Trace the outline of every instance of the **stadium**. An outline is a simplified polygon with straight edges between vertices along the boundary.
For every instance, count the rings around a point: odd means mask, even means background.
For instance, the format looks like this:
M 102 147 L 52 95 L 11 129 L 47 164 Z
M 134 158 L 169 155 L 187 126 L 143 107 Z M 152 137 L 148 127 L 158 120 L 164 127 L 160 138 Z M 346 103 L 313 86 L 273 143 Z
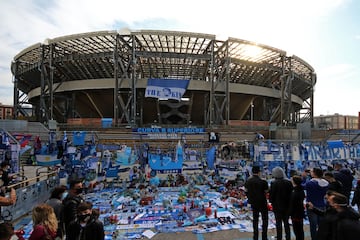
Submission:
M 29 114 L 25 106 L 32 106 L 32 115 L 39 121 L 45 123 L 53 119 L 60 123 L 70 123 L 76 119 L 98 119 L 110 118 L 114 126 L 147 126 L 155 124 L 198 125 L 204 126 L 221 125 L 232 125 L 267 124 L 271 123 L 293 125 L 300 122 L 313 122 L 313 95 L 316 78 L 315 70 L 305 61 L 294 55 L 288 57 L 285 51 L 265 45 L 230 37 L 225 40 L 220 40 L 210 34 L 169 31 L 147 30 L 132 31 L 127 29 L 116 31 L 106 31 L 92 32 L 59 37 L 29 46 L 14 57 L 11 68 L 14 79 L 14 106 L 15 116 L 25 116 Z M 146 90 L 151 79 L 163 82 L 188 82 L 185 93 L 176 99 L 164 97 L 149 97 Z

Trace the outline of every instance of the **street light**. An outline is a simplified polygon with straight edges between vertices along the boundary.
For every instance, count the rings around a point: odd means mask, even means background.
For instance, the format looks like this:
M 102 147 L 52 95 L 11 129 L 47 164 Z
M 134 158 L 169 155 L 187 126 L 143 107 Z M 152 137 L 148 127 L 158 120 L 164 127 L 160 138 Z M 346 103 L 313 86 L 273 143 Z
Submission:
M 254 105 L 252 101 L 250 107 L 251 105 L 251 112 L 250 115 L 251 113 L 250 119 L 251 117 L 251 128 L 253 128 L 253 115 Z

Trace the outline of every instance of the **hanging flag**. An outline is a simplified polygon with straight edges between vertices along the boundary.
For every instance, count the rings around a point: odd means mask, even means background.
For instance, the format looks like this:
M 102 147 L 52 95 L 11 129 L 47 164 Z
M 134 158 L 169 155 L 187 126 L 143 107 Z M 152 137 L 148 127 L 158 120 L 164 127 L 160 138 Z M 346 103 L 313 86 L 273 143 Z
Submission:
M 86 132 L 84 131 L 77 131 L 73 132 L 73 145 L 75 146 L 84 145 L 85 143 Z
M 92 133 L 91 140 L 91 144 L 94 145 L 95 145 L 95 135 L 96 134 Z
M 207 155 L 207 165 L 208 169 L 214 169 L 215 158 L 216 152 L 216 148 L 217 147 L 213 146 L 208 150 Z
M 67 149 L 67 144 L 68 140 L 66 131 L 64 131 L 63 139 L 62 143 L 64 151 L 65 150 Z
M 11 145 L 10 144 L 9 138 L 6 132 L 4 131 L 2 134 L 2 144 L 5 144 L 7 146 Z
M 180 142 L 180 141 L 179 139 L 176 149 L 176 153 L 174 161 L 176 162 L 181 161 L 182 163 L 183 159 L 183 150 L 182 146 Z
M 145 97 L 151 97 L 161 99 L 173 99 L 178 100 L 180 101 L 186 90 L 188 86 L 189 82 L 189 80 L 177 79 L 148 79 L 148 81 L 145 93 Z

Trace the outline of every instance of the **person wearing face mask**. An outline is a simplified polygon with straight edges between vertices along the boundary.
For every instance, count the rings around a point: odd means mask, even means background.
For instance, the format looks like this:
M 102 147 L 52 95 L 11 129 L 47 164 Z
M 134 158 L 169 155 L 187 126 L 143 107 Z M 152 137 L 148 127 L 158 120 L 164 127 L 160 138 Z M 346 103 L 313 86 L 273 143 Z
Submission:
M 65 230 L 71 221 L 77 218 L 77 208 L 80 203 L 84 202 L 84 200 L 82 196 L 83 188 L 83 184 L 81 180 L 72 180 L 69 185 L 70 187 L 68 194 L 64 199 L 63 202 L 63 218 L 64 222 Z
M 66 186 L 57 186 L 59 187 L 55 187 L 51 193 L 51 194 L 50 198 L 46 201 L 46 204 L 51 205 L 49 206 L 53 207 L 56 217 L 58 221 L 58 225 L 57 236 L 61 238 L 62 238 L 64 234 L 63 213 L 63 205 L 62 200 L 64 199 L 63 196 L 65 195 L 67 188 Z
M 83 202 L 78 205 L 77 211 L 77 219 L 71 222 L 66 230 L 66 240 L 85 240 L 89 239 L 94 240 L 104 240 L 105 236 L 103 223 L 94 216 L 92 209 L 92 204 L 89 202 Z
M 0 167 L 2 171 L 1 178 L 1 179 L 3 182 L 3 186 L 8 186 L 11 180 L 17 177 L 14 174 L 13 176 L 9 175 L 10 167 L 11 167 L 9 162 L 5 161 L 1 163 Z
M 310 209 L 312 209 L 315 213 L 323 216 L 323 220 L 320 224 L 317 234 L 317 239 L 322 240 L 350 240 L 354 239 L 354 236 L 358 236 L 360 233 L 360 221 L 359 223 L 360 216 L 357 212 L 348 205 L 348 200 L 346 196 L 337 192 L 333 191 L 328 191 L 325 198 L 328 204 L 326 210 L 324 211 L 313 206 L 311 202 L 308 203 Z

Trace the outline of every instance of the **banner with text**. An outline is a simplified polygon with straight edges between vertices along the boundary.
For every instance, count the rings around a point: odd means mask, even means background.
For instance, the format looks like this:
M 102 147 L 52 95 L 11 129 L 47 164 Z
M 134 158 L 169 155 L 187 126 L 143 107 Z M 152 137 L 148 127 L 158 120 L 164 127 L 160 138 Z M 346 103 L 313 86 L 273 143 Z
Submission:
M 186 90 L 188 86 L 189 82 L 189 80 L 177 79 L 148 79 L 148 81 L 145 93 L 145 97 L 149 97 L 165 99 L 173 99 L 178 100 L 180 101 Z

